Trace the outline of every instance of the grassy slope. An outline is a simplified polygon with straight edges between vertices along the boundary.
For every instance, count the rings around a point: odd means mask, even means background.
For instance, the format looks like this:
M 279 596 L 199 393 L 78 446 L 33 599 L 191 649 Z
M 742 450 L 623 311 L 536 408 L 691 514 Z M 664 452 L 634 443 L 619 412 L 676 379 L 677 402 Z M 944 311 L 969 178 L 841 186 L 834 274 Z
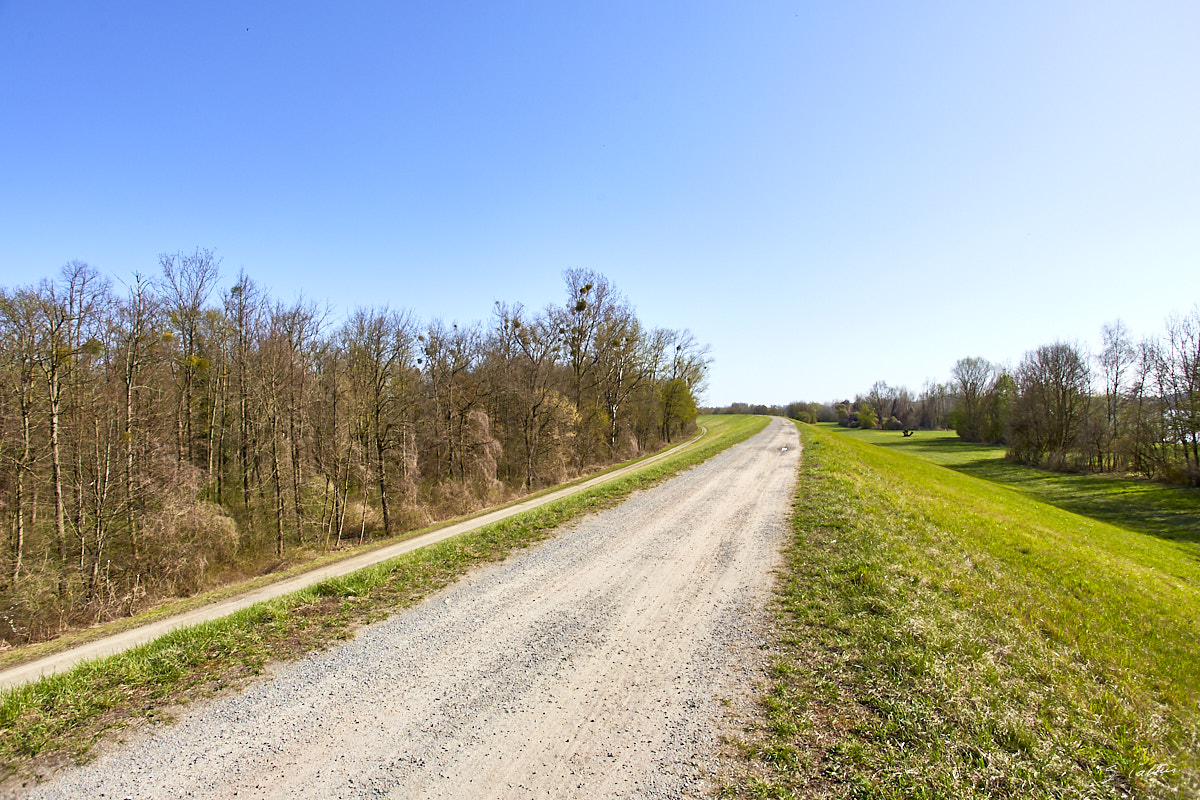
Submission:
M 1142 479 L 1113 475 L 1067 474 L 1022 466 L 1004 458 L 1005 446 L 964 443 L 953 431 L 916 431 L 911 437 L 903 437 L 899 431 L 861 431 L 822 425 L 846 435 L 911 454 L 973 476 L 1009 486 L 1046 503 L 1135 531 L 1170 540 L 1200 557 L 1200 489 L 1172 486 Z
M 479 563 L 501 559 L 513 551 L 549 537 L 554 528 L 583 514 L 615 505 L 632 492 L 653 485 L 759 432 L 767 423 L 766 417 L 722 416 L 701 419 L 709 431 L 699 444 L 616 480 L 534 510 L 297 593 L 253 607 L 220 620 L 171 633 L 154 642 L 0 694 L 0 775 L 38 771 L 46 763 L 84 756 L 98 734 L 146 718 L 163 717 L 167 705 L 190 701 L 238 684 L 262 670 L 267 662 L 322 648 L 353 635 L 353 628 L 411 604 L 447 585 Z
M 811 426 L 801 426 L 805 449 L 795 507 L 794 540 L 780 593 L 781 649 L 760 725 L 739 745 L 747 760 L 725 788 L 726 796 L 799 797 L 1195 797 L 1200 792 L 1200 567 L 1191 548 L 1055 508 L 1015 490 Z

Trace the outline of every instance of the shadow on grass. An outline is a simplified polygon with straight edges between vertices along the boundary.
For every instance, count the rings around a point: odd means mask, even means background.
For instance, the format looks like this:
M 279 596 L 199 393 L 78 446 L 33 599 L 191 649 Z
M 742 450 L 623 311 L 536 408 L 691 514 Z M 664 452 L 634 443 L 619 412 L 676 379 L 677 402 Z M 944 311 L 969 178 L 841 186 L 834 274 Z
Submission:
M 1200 544 L 1200 491 L 1191 488 L 1168 486 L 1145 480 L 1111 476 L 1057 473 L 1016 464 L 1003 459 L 987 458 L 946 466 L 969 475 L 1016 488 L 1037 499 L 1065 510 L 1141 533 L 1173 541 Z
M 968 475 L 1016 489 L 1035 499 L 1068 511 L 1140 533 L 1190 545 L 1200 545 L 1200 490 L 1188 487 L 1178 487 L 1126 476 L 1061 473 L 1025 466 L 1005 459 L 1005 447 L 964 442 L 952 434 L 924 432 L 908 437 L 886 435 L 879 431 L 857 433 L 856 438 L 913 455 Z

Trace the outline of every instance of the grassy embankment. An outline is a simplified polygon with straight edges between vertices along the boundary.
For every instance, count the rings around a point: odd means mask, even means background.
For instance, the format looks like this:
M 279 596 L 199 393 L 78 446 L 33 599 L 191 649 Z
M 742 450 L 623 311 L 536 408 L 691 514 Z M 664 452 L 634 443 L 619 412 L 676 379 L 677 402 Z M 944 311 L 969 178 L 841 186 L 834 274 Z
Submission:
M 916 431 L 913 436 L 905 437 L 895 431 L 845 429 L 829 424 L 819 426 L 874 444 L 895 449 L 976 477 L 1011 487 L 1033 498 L 1057 507 L 1131 530 L 1169 540 L 1200 557 L 1200 490 L 1168 485 L 1134 477 L 1109 474 L 1070 474 L 1026 467 L 1004 458 L 1005 446 L 965 443 L 952 431 Z
M 1200 566 L 1196 552 L 1200 498 L 1195 492 L 1078 476 L 1048 476 L 935 440 L 899 445 L 955 465 L 961 472 L 812 426 L 800 426 L 805 446 L 794 516 L 794 539 L 779 596 L 781 648 L 759 722 L 736 746 L 744 757 L 740 773 L 729 779 L 726 797 L 1200 797 Z M 1094 509 L 1106 522 L 1040 502 L 1039 494 L 1076 509 Z M 1006 486 L 965 473 L 972 470 L 1015 485 Z
M 84 756 L 98 734 L 144 719 L 167 717 L 165 708 L 234 687 L 261 671 L 268 662 L 296 656 L 352 636 L 355 628 L 411 604 L 452 582 L 477 564 L 502 559 L 513 551 L 549 537 L 554 528 L 587 513 L 616 505 L 631 493 L 657 483 L 712 456 L 764 428 L 766 417 L 702 417 L 708 432 L 697 444 L 623 477 L 519 515 L 273 601 L 263 603 L 214 622 L 179 630 L 151 643 L 7 691 L 0 695 L 0 774 L 36 771 L 40 759 L 51 761 Z

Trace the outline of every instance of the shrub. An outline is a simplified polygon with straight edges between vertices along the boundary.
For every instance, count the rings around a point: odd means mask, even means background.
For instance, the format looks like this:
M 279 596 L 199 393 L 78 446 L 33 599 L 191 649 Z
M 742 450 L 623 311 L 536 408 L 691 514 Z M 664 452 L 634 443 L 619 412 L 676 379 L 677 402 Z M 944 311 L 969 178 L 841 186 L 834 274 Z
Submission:
M 859 428 L 864 429 L 872 429 L 876 428 L 877 416 L 875 409 L 868 403 L 863 403 L 858 411 Z

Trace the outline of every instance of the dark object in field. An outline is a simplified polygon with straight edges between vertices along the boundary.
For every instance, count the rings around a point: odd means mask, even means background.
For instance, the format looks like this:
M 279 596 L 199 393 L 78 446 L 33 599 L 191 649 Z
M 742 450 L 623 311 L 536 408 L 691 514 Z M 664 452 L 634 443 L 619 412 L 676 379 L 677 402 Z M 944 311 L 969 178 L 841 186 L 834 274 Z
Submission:
M 907 428 L 905 428 L 902 433 L 903 437 L 909 437 L 913 435 L 913 431 Z

